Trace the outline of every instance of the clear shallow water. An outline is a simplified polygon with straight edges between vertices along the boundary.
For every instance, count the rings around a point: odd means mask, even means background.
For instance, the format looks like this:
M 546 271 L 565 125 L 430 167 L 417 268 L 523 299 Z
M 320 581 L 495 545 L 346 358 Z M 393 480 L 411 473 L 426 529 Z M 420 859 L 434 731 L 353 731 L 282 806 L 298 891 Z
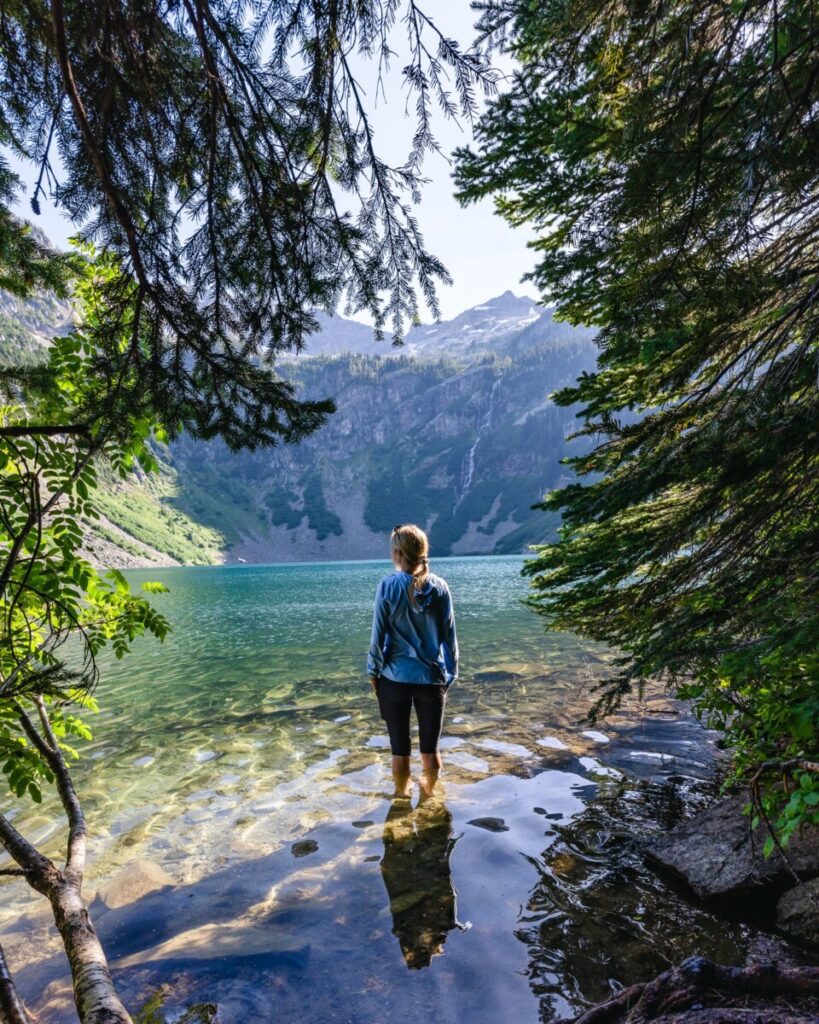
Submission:
M 167 1013 L 202 1000 L 219 1004 L 221 1022 L 319 1020 L 373 1024 L 399 1015 L 406 1021 L 543 1022 L 567 1019 L 588 1004 L 695 951 L 738 963 L 756 934 L 750 926 L 717 921 L 667 888 L 642 866 L 638 840 L 669 827 L 708 795 L 713 753 L 710 736 L 657 695 L 593 730 L 580 722 L 593 681 L 608 671 L 609 653 L 569 636 L 545 635 L 539 618 L 519 604 L 528 591 L 519 556 L 437 559 L 432 568 L 448 580 L 454 596 L 461 655 L 460 676 L 451 689 L 444 735 L 445 780 L 431 798 L 394 799 L 386 734 L 364 672 L 375 585 L 390 563 L 370 561 L 132 571 L 131 580 L 162 579 L 172 590 L 155 601 L 175 626 L 165 645 L 142 639 L 124 662 L 105 661 L 94 734 L 74 772 L 91 828 L 88 897 L 137 857 L 161 866 L 175 885 L 112 909 L 97 897 L 91 908 L 123 996 L 133 1011 L 165 984 Z M 42 901 L 12 880 L 3 885 L 0 936 L 23 993 L 45 1024 L 71 1019 L 66 965 Z M 16 813 L 15 824 L 56 857 L 63 830 L 53 802 Z

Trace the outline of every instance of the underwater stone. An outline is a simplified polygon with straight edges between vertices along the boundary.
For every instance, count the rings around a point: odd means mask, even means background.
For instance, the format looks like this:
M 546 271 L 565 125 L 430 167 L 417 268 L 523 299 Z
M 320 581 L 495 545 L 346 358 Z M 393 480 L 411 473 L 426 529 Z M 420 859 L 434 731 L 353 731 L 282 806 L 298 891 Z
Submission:
M 98 896 L 108 909 L 120 908 L 136 901 L 145 895 L 176 884 L 173 878 L 156 863 L 141 858 L 125 865 L 110 879 L 99 888 Z
M 581 732 L 581 736 L 582 736 L 598 743 L 610 743 L 610 738 L 605 734 L 595 730 L 588 730 Z
M 483 817 L 469 820 L 468 823 L 477 827 L 485 829 L 492 832 L 500 832 L 509 831 L 509 828 L 501 818 L 491 817 Z
M 491 683 L 523 678 L 519 673 L 510 671 L 487 670 L 475 673 L 473 678 L 476 683 Z
M 295 857 L 302 857 L 317 851 L 319 848 L 318 844 L 315 840 L 309 839 L 296 842 L 291 846 L 291 851 Z

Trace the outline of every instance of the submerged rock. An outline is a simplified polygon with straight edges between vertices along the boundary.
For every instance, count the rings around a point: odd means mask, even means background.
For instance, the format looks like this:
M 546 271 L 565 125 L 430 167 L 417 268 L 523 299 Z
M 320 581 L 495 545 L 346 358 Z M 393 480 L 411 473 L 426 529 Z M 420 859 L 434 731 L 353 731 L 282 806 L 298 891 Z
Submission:
M 304 962 L 309 952 L 309 945 L 290 929 L 268 921 L 256 923 L 244 917 L 234 921 L 209 924 L 181 932 L 158 944 L 138 951 L 117 961 L 119 969 L 167 961 L 182 963 L 194 963 L 204 961 L 242 960 L 251 957 L 270 957 L 275 963 L 278 954 L 283 962 Z
M 173 878 L 156 863 L 145 859 L 138 859 L 122 867 L 115 875 L 99 888 L 97 895 L 109 910 L 119 908 L 134 902 L 148 894 L 176 884 Z
M 518 673 L 513 671 L 503 670 L 488 670 L 476 672 L 473 677 L 475 682 L 484 684 L 488 683 L 501 682 L 524 678 Z
M 793 877 L 781 855 L 776 849 L 769 859 L 762 856 L 762 848 L 767 832 L 762 824 L 751 834 L 749 817 L 741 812 L 748 800 L 743 796 L 733 796 L 720 801 L 678 825 L 666 835 L 648 845 L 644 850 L 648 860 L 681 876 L 701 899 L 735 903 L 759 895 L 773 899 L 792 883 Z M 819 876 L 819 829 L 812 826 L 793 836 L 786 848 L 788 859 L 799 876 L 805 880 Z
M 779 900 L 776 909 L 776 919 L 778 927 L 789 936 L 798 940 L 819 947 L 819 877 L 805 883 L 790 889 Z
M 176 1024 L 211 1024 L 215 1019 L 218 1012 L 218 1008 L 217 1004 L 209 1003 L 201 1003 L 193 1006 L 186 1010 L 178 1020 Z
M 509 828 L 501 818 L 491 817 L 482 817 L 468 821 L 469 824 L 494 832 L 502 832 L 509 831 Z
M 315 840 L 309 839 L 293 843 L 291 847 L 291 851 L 295 857 L 302 857 L 317 851 L 319 848 L 318 844 Z

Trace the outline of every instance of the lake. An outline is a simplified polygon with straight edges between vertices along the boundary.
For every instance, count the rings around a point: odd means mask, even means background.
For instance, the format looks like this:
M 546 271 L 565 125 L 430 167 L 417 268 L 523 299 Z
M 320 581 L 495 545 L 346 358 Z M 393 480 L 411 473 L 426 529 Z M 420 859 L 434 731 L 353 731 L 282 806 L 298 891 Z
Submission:
M 659 692 L 593 728 L 581 723 L 593 683 L 612 670 L 607 649 L 543 629 L 542 619 L 520 604 L 528 589 L 520 556 L 433 558 L 431 566 L 452 589 L 461 655 L 460 676 L 450 689 L 442 743 L 445 773 L 432 797 L 421 798 L 415 734 L 411 799 L 394 798 L 387 738 L 365 671 L 375 587 L 391 563 L 372 561 L 141 570 L 127 573 L 133 583 L 161 579 L 171 591 L 153 598 L 174 628 L 164 645 L 144 637 L 125 660 L 103 659 L 99 714 L 74 772 L 92 833 L 86 891 L 121 994 L 132 1013 L 153 996 L 162 1011 L 152 1020 L 177 1020 L 194 1003 L 218 1004 L 221 1024 L 308 1020 L 368 1024 L 391 1021 L 537 1024 L 568 1019 L 586 1006 L 695 952 L 738 963 L 759 936 L 752 925 L 719 921 L 656 878 L 643 864 L 639 844 L 703 804 L 713 791 L 714 737 Z M 0 936 L 21 992 L 43 1024 L 73 1020 L 67 970 L 45 903 L 16 879 L 4 879 Z M 50 796 L 40 808 L 2 800 L 18 828 L 57 858 L 64 829 Z M 166 887 L 132 898 L 118 871 L 146 861 Z

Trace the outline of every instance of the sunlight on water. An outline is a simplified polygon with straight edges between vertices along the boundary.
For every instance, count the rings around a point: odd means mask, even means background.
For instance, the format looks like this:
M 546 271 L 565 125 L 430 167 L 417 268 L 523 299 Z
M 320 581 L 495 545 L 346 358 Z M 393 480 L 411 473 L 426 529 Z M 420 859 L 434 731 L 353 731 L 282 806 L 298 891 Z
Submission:
M 125 661 L 105 660 L 93 736 L 74 772 L 92 830 L 87 889 L 92 909 L 123 995 L 134 1010 L 165 983 L 168 1011 L 202 1001 L 219 1003 L 221 1022 L 318 1019 L 377 1023 L 399 1013 L 404 1021 L 555 1021 L 695 949 L 736 958 L 751 934 L 746 927 L 715 922 L 668 891 L 642 867 L 634 838 L 666 828 L 708 792 L 712 750 L 708 736 L 657 693 L 645 718 L 626 712 L 592 729 L 580 721 L 593 682 L 609 671 L 609 652 L 566 635 L 545 635 L 539 618 L 519 603 L 528 591 L 521 556 L 437 559 L 431 568 L 446 578 L 453 593 L 461 654 L 460 675 L 450 691 L 443 741 L 445 781 L 432 795 L 393 800 L 387 737 L 365 674 L 374 592 L 388 561 L 345 562 L 133 571 L 132 582 L 160 578 L 172 591 L 154 599 L 175 629 L 164 645 L 142 639 Z M 71 1020 L 66 968 L 44 905 L 16 880 L 5 883 L 1 937 L 21 988 L 45 1023 Z M 63 834 L 55 803 L 17 812 L 14 824 L 58 857 Z M 138 860 L 150 861 L 161 882 L 118 898 L 116 872 Z

